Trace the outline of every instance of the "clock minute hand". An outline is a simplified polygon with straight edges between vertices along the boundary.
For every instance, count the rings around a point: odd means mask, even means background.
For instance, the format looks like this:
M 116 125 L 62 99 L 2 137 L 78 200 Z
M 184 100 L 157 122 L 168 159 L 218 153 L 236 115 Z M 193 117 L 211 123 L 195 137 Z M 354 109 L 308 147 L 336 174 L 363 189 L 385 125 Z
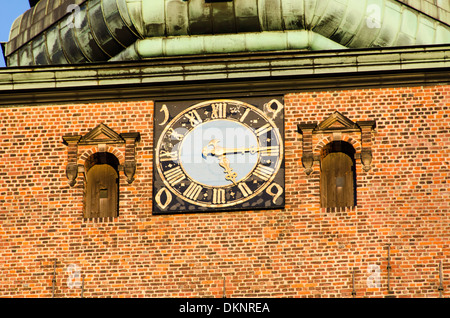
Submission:
M 259 150 L 259 148 L 255 146 L 250 146 L 252 147 L 244 148 L 221 148 L 221 152 L 224 154 L 234 154 L 243 153 L 241 154 L 247 153 L 254 154 L 258 152 Z
M 224 148 L 218 145 L 219 140 L 215 139 L 214 139 L 209 142 L 208 146 L 204 147 L 202 151 L 203 157 L 205 158 L 209 155 L 220 157 L 220 156 L 228 154 L 247 153 L 254 154 L 261 150 L 256 146 L 252 146 L 247 148 Z M 210 146 L 214 146 L 211 149 Z

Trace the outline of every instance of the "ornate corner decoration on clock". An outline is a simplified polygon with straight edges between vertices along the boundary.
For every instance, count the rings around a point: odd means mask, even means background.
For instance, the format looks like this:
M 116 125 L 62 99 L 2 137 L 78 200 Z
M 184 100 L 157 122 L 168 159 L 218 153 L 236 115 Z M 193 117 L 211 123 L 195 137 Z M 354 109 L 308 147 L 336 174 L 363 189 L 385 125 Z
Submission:
M 364 171 L 370 171 L 372 160 L 372 132 L 375 127 L 375 121 L 360 121 L 354 122 L 339 112 L 336 111 L 320 123 L 300 123 L 297 127 L 299 132 L 303 137 L 302 150 L 303 148 L 302 162 L 304 170 L 307 175 L 311 174 L 313 170 L 313 163 L 320 160 L 320 155 L 314 153 L 315 146 L 313 140 L 313 135 L 320 135 L 328 137 L 328 141 L 338 141 L 342 140 L 344 134 L 358 134 L 362 145 L 360 153 L 360 156 Z
M 153 180 L 153 214 L 163 214 L 249 210 L 284 208 L 284 106 L 282 96 L 266 98 L 222 99 L 199 101 L 174 101 L 155 103 L 154 130 L 155 142 Z
M 79 171 L 84 171 L 84 167 L 78 167 L 78 148 L 81 146 L 96 145 L 99 152 L 107 152 L 107 145 L 125 145 L 125 161 L 123 165 L 118 167 L 123 171 L 127 178 L 127 182 L 130 184 L 134 181 L 134 177 L 136 170 L 135 149 L 136 143 L 140 141 L 140 134 L 136 132 L 125 133 L 119 134 L 104 124 L 102 123 L 83 136 L 81 135 L 69 135 L 63 136 L 63 142 L 68 148 L 68 163 L 66 167 L 66 176 L 69 180 L 68 184 L 72 187 L 76 184 L 76 180 Z

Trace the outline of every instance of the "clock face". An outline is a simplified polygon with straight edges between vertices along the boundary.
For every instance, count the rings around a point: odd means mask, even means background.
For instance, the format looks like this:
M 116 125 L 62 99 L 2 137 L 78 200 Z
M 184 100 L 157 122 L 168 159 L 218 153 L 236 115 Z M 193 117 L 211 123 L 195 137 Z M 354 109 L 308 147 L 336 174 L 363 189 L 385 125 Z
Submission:
M 263 103 L 253 103 L 234 100 L 215 100 L 193 103 L 165 103 L 156 105 L 155 118 L 155 138 L 156 144 L 154 156 L 155 161 L 154 178 L 154 213 L 171 213 L 242 210 L 247 209 L 280 208 L 284 206 L 284 156 L 283 127 L 284 107 L 278 100 L 273 99 Z

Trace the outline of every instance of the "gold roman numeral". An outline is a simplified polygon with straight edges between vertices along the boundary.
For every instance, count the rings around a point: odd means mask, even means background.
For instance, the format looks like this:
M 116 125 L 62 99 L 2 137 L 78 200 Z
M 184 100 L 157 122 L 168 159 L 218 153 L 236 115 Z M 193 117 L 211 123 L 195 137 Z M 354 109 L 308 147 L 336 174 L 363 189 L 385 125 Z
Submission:
M 247 116 L 249 114 L 250 110 L 251 109 L 247 108 L 242 116 L 241 115 L 240 122 L 243 122 Z
M 176 161 L 177 159 L 177 153 L 176 151 L 170 152 L 163 150 L 161 150 L 160 156 L 159 160 L 162 162 L 171 161 Z
M 243 182 L 244 183 L 240 183 L 239 182 L 238 187 L 242 193 L 244 197 L 246 197 L 253 193 L 247 185 L 247 184 Z
M 227 104 L 225 103 L 213 103 L 215 104 L 211 104 L 212 109 L 211 118 L 213 119 L 226 118 L 227 106 Z
M 268 123 L 264 125 L 255 131 L 255 133 L 259 138 L 259 136 L 272 130 L 272 126 Z
M 192 182 L 189 186 L 184 192 L 183 195 L 188 198 L 195 201 L 198 197 L 202 190 L 203 189 L 201 185 L 195 184 L 197 183 Z
M 213 204 L 223 204 L 226 202 L 225 199 L 225 190 L 223 189 L 218 189 L 214 188 L 213 191 Z
M 201 118 L 197 112 L 196 110 L 193 110 L 191 111 L 185 115 L 187 119 L 189 119 L 191 125 L 194 127 L 203 122 Z
M 180 166 L 178 166 L 176 167 L 164 172 L 164 175 L 171 186 L 173 186 L 178 183 L 185 179 L 186 177 Z
M 269 146 L 265 147 L 260 147 L 259 150 L 261 155 L 264 156 L 275 156 L 279 155 L 280 149 L 279 151 L 279 146 Z
M 253 174 L 257 176 L 263 180 L 266 181 L 270 178 L 274 171 L 274 169 L 270 167 L 267 167 L 263 165 L 259 164 L 255 169 L 253 173 Z

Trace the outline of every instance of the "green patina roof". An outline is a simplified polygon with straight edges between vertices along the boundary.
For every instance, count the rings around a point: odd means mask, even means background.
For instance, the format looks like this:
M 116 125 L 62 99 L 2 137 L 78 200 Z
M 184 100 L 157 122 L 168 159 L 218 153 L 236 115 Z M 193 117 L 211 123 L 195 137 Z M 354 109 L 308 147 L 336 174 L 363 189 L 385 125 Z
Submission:
M 180 56 L 200 54 L 296 50 L 331 50 L 353 48 L 370 48 L 404 46 L 417 46 L 450 43 L 450 1 L 438 1 L 437 6 L 426 0 L 254 0 L 207 1 L 203 0 L 48 0 L 40 1 L 16 20 L 11 29 L 10 41 L 4 46 L 8 66 L 54 65 L 144 59 L 165 56 Z

